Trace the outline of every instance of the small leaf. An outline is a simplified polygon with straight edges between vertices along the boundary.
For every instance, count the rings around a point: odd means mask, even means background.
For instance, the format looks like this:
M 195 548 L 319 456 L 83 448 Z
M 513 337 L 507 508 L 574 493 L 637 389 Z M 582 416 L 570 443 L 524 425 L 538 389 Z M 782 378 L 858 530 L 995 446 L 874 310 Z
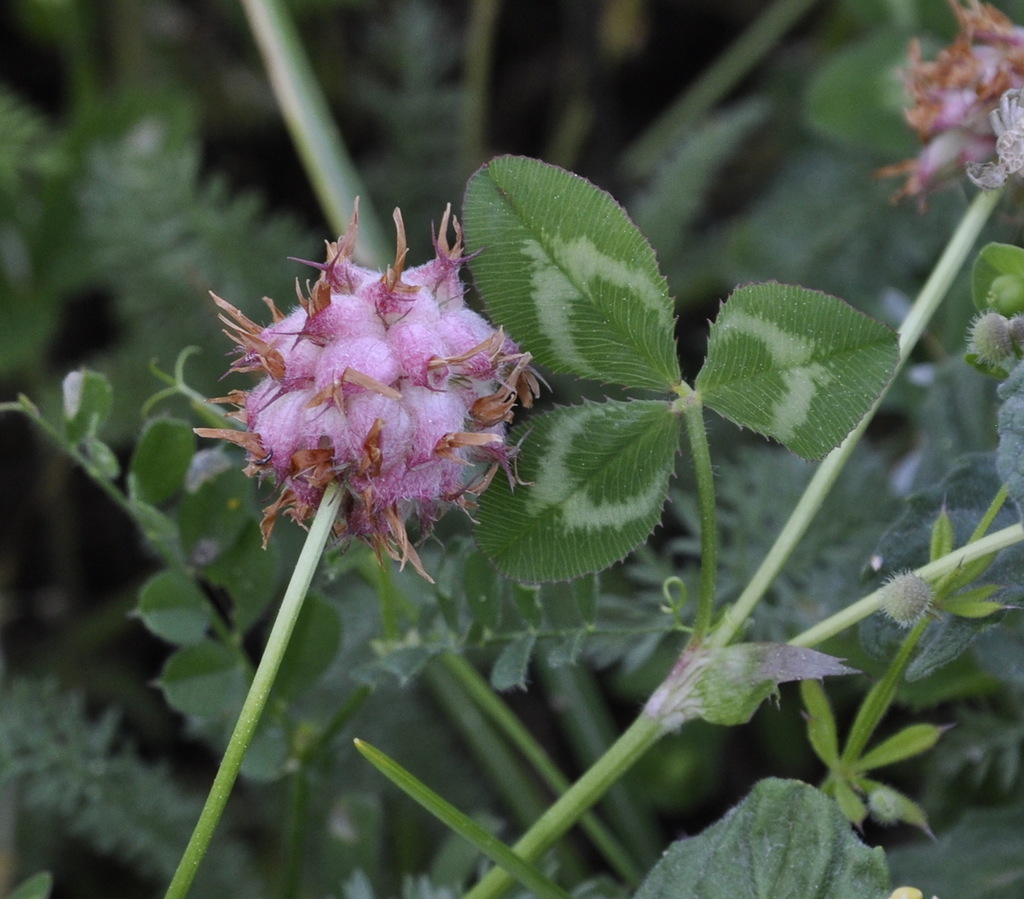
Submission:
M 700 717 L 714 724 L 735 725 L 747 722 L 764 699 L 776 692 L 778 684 L 795 680 L 817 679 L 825 676 L 851 674 L 856 672 L 831 656 L 812 650 L 782 644 L 744 643 L 713 651 L 715 656 L 705 670 L 694 691 L 701 707 Z
M 177 523 L 171 517 L 155 507 L 136 498 L 129 498 L 128 503 L 136 525 L 146 539 L 166 557 L 184 561 L 181 550 L 180 537 Z
M 91 434 L 86 436 L 82 442 L 82 450 L 89 461 L 95 474 L 108 480 L 115 480 L 120 473 L 120 463 L 114 451 L 105 443 Z
M 734 725 L 748 721 L 764 699 L 776 692 L 778 683 L 855 673 L 837 659 L 816 651 L 784 644 L 764 643 L 745 643 L 723 647 L 692 648 L 683 653 L 670 674 L 652 695 L 645 707 L 645 714 L 659 721 L 666 731 L 674 730 L 690 719 L 701 718 L 713 724 Z
M 835 798 L 844 816 L 852 823 L 858 826 L 862 825 L 868 813 L 866 804 L 848 782 L 842 780 L 835 783 Z
M 946 730 L 936 725 L 924 724 L 916 724 L 907 727 L 883 741 L 862 756 L 856 763 L 856 770 L 865 771 L 899 762 L 930 750 Z
M 476 284 L 491 315 L 538 362 L 554 371 L 632 387 L 668 389 L 680 381 L 674 338 L 673 304 L 649 243 L 612 198 L 579 176 L 529 158 L 504 156 L 482 167 L 468 183 L 463 213 L 468 249 L 477 256 L 470 264 Z
M 1007 608 L 1004 604 L 996 601 L 973 598 L 969 595 L 953 597 L 942 604 L 943 610 L 963 618 L 986 618 Z M 990 585 L 991 589 L 998 589 L 994 585 Z
M 873 32 L 866 38 L 852 43 L 842 50 L 831 54 L 829 60 L 812 80 L 808 98 L 808 110 L 811 123 L 821 132 L 844 143 L 879 151 L 882 155 L 897 158 L 913 153 L 913 141 L 903 115 L 906 99 L 901 71 L 906 60 L 907 35 L 888 29 Z
M 163 640 L 180 645 L 190 645 L 198 643 L 204 639 L 210 623 L 210 605 L 203 593 L 191 579 L 175 571 L 166 570 L 154 576 L 141 588 L 137 612 L 147 629 Z
M 278 579 L 278 559 L 277 544 L 273 542 L 264 550 L 258 524 L 252 519 L 245 524 L 237 540 L 202 569 L 203 576 L 210 583 L 227 591 L 231 599 L 233 624 L 238 631 L 244 632 L 257 621 L 274 598 Z
M 109 416 L 112 408 L 112 389 L 108 380 L 99 373 L 83 369 L 70 372 L 63 380 L 63 409 L 66 439 L 70 445 L 75 446 L 96 434 L 99 428 Z
M 491 671 L 490 680 L 495 690 L 502 691 L 514 689 L 526 689 L 528 667 L 536 642 L 536 636 L 530 632 L 520 635 L 506 646 L 498 656 Z
M 207 640 L 201 643 L 178 650 L 167 660 L 157 682 L 170 705 L 183 714 L 207 718 L 237 713 L 246 689 L 246 676 L 237 657 L 222 644 Z
M 946 509 L 942 508 L 936 518 L 931 532 L 930 555 L 930 561 L 936 560 L 952 551 L 954 547 L 955 534 L 951 519 Z
M 816 789 L 796 781 L 769 779 L 759 782 L 743 802 L 702 833 L 673 843 L 638 891 L 634 899 L 797 899 L 885 899 L 889 893 L 889 880 L 883 850 L 865 847 L 852 833 L 848 821 L 834 802 Z
M 549 645 L 545 656 L 547 665 L 552 668 L 557 668 L 567 665 L 576 665 L 584 647 L 585 633 L 581 631 L 577 631 Z
M 998 243 L 989 243 L 979 252 L 972 269 L 971 280 L 974 305 L 980 311 L 994 310 L 1009 317 L 1019 312 L 1024 312 L 1024 249 L 1016 246 Z
M 807 728 L 809 740 L 816 754 L 827 767 L 832 768 L 838 765 L 840 757 L 836 721 L 830 704 L 822 686 L 817 680 L 807 679 L 800 682 L 801 696 L 807 712 Z
M 774 438 L 806 459 L 818 459 L 840 443 L 869 409 L 891 377 L 899 357 L 896 335 L 886 326 L 861 313 L 835 297 L 796 286 L 768 283 L 739 287 L 725 303 L 711 329 L 707 360 L 696 380 L 696 387 L 706 405 L 738 424 Z
M 467 605 L 475 619 L 488 630 L 497 631 L 501 625 L 502 605 L 502 584 L 498 574 L 483 555 L 478 552 L 473 552 L 466 558 L 462 572 L 461 587 Z
M 527 625 L 532 628 L 537 628 L 541 626 L 543 619 L 543 611 L 539 588 L 534 585 L 513 584 L 510 587 L 513 600 L 520 614 Z
M 976 558 L 963 564 L 940 580 L 939 585 L 946 591 L 958 590 L 972 583 L 985 574 L 995 561 L 998 554 L 990 553 Z M 946 608 L 945 601 L 942 607 Z
M 190 425 L 183 421 L 161 418 L 148 420 L 133 454 L 129 469 L 128 481 L 130 496 L 156 506 L 171 498 L 182 486 L 196 448 L 196 439 Z
M 236 543 L 243 529 L 253 518 L 250 506 L 254 483 L 238 469 L 230 469 L 205 482 L 194 492 L 184 494 L 180 505 L 179 518 L 182 543 L 188 559 L 192 564 L 203 566 L 210 564 Z
M 521 581 L 565 580 L 602 569 L 622 559 L 651 533 L 658 521 L 674 467 L 679 438 L 678 422 L 668 403 L 656 401 L 609 402 L 556 409 L 534 418 L 512 431 L 512 444 L 526 438 L 518 464 L 518 475 L 527 484 L 512 491 L 506 479 L 498 479 L 481 498 L 476 536 L 480 548 L 504 574 Z

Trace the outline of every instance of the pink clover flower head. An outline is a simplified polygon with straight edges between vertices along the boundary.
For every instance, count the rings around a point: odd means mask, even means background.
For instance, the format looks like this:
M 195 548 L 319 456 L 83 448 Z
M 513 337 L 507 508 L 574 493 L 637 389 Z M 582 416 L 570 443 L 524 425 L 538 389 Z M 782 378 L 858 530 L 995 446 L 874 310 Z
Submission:
M 956 178 L 967 165 L 970 171 L 996 154 L 999 122 L 993 117 L 1007 91 L 1024 88 L 1024 29 L 993 7 L 975 0 L 950 0 L 961 30 L 954 42 L 939 52 L 934 62 L 923 60 L 919 42 L 913 41 L 910 48 L 910 65 L 905 74 L 905 85 L 914 105 L 904 113 L 908 123 L 916 131 L 923 145 L 918 157 L 881 169 L 881 176 L 903 175 L 907 178 L 897 197 L 922 195 Z
M 302 524 L 314 513 L 329 484 L 336 483 L 344 493 L 334 533 L 338 539 L 356 538 L 427 576 L 405 526 L 414 517 L 423 537 L 451 505 L 469 510 L 500 467 L 513 479 L 514 448 L 504 438 L 516 404 L 530 407 L 540 388 L 529 355 L 465 304 L 460 272 L 464 261 L 461 227 L 446 209 L 431 262 L 405 271 L 406 239 L 400 211 L 394 211 L 398 237 L 395 263 L 382 273 L 362 268 L 352 261 L 358 226 L 358 209 L 343 237 L 329 244 L 319 278 L 288 316 L 267 299 L 274 323 L 264 328 L 214 294 L 228 336 L 239 345 L 232 371 L 260 373 L 263 377 L 250 391 L 235 390 L 214 402 L 230 402 L 239 408 L 232 414 L 246 429 L 198 428 L 198 435 L 231 441 L 247 451 L 246 475 L 276 480 L 279 496 L 264 511 L 262 530 L 265 543 L 282 512 Z M 448 243 L 449 224 L 457 237 L 453 246 Z

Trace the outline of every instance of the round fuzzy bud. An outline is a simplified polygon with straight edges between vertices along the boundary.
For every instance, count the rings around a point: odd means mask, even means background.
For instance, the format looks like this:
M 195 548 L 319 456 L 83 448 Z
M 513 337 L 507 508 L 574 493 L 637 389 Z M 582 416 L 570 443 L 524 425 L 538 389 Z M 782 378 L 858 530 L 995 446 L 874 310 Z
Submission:
M 891 619 L 902 627 L 910 627 L 918 622 L 930 611 L 934 598 L 933 590 L 925 580 L 910 572 L 903 572 L 890 578 L 880 589 L 882 603 L 881 610 Z
M 972 324 L 969 342 L 969 352 L 974 353 L 981 362 L 992 365 L 1001 365 L 1015 357 L 1008 319 L 996 312 L 989 312 L 978 317 Z
M 889 899 L 924 899 L 923 894 L 920 890 L 914 887 L 903 886 L 898 888 L 890 895 Z
M 899 793 L 886 786 L 878 786 L 868 794 L 868 806 L 870 815 L 875 822 L 882 825 L 890 825 L 898 823 L 901 819 L 902 799 Z
M 988 307 L 1008 317 L 1024 311 L 1024 277 L 1014 274 L 1003 274 L 993 279 L 986 296 L 986 302 Z

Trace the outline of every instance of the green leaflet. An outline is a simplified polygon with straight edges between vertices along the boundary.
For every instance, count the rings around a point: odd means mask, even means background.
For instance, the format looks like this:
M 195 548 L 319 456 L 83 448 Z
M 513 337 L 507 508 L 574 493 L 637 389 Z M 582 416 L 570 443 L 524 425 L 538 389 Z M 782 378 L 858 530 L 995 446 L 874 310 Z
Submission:
M 177 571 L 165 569 L 149 579 L 141 589 L 136 613 L 149 631 L 164 640 L 179 645 L 194 645 L 204 640 L 211 620 L 211 605 L 194 580 Z
M 245 694 L 247 676 L 238 657 L 222 644 L 208 640 L 179 649 L 168 658 L 157 681 L 168 703 L 175 709 L 183 714 L 202 718 L 227 717 L 236 713 L 241 704 Z
M 517 467 L 522 484 L 513 489 L 501 476 L 481 498 L 476 536 L 480 548 L 502 572 L 517 580 L 534 581 L 564 580 L 600 570 L 620 560 L 650 534 L 660 517 L 679 442 L 679 424 L 667 401 L 604 402 L 557 409 L 536 417 L 513 431 L 510 442 L 516 443 L 529 434 Z
M 806 459 L 819 459 L 840 443 L 863 417 L 893 374 L 898 360 L 897 338 L 890 329 L 834 297 L 805 288 L 771 282 L 740 287 L 728 298 L 711 329 L 707 360 L 696 380 L 696 388 L 705 404 L 736 423 L 773 438 Z
M 883 850 L 868 848 L 857 839 L 837 804 L 812 787 L 796 781 L 769 779 L 759 782 L 744 801 L 700 835 L 673 843 L 636 894 L 636 899 L 791 899 L 885 899 L 889 894 L 888 875 Z
M 172 498 L 182 487 L 192 459 L 196 450 L 196 439 L 190 424 L 175 419 L 158 418 L 147 421 L 132 456 L 128 476 L 129 489 L 132 496 L 150 504 L 158 505 Z
M 469 181 L 463 211 L 468 250 L 479 254 L 471 263 L 474 279 L 492 317 L 542 365 L 556 371 L 630 387 L 668 389 L 681 380 L 675 350 L 673 304 L 649 243 L 611 196 L 580 177 L 553 166 L 522 157 L 499 157 L 480 169 Z
M 906 57 L 908 37 L 904 32 L 885 29 L 851 43 L 831 56 L 813 77 L 807 95 L 807 115 L 814 128 L 840 142 L 880 152 L 883 156 L 897 158 L 914 152 L 914 143 L 903 116 L 906 99 L 901 73 Z

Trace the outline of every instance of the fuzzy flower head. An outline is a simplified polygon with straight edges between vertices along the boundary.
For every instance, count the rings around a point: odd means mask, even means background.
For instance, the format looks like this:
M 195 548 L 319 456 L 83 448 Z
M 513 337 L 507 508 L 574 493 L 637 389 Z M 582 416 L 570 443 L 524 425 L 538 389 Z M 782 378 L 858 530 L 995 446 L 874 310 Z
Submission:
M 904 78 L 913 106 L 905 112 L 908 123 L 917 133 L 924 147 L 916 158 L 882 169 L 881 175 L 904 175 L 907 179 L 898 196 L 921 195 L 960 173 L 965 165 L 979 164 L 997 152 L 997 140 L 1016 126 L 1016 95 L 1005 101 L 1004 94 L 1024 88 L 1024 30 L 992 6 L 971 0 L 965 6 L 958 0 L 950 0 L 960 27 L 956 40 L 940 52 L 934 61 L 923 61 L 919 43 L 913 42 L 910 49 L 911 63 Z
M 329 484 L 336 483 L 344 493 L 334 532 L 339 539 L 355 537 L 426 575 L 406 530 L 405 520 L 415 517 L 424 536 L 450 505 L 469 509 L 500 467 L 510 475 L 514 449 L 504 442 L 515 403 L 530 406 L 539 386 L 527 353 L 465 304 L 459 273 L 464 262 L 461 229 L 448 208 L 435 241 L 436 258 L 424 265 L 405 271 L 407 248 L 401 213 L 394 211 L 398 238 L 395 262 L 383 274 L 352 263 L 358 225 L 357 211 L 343 238 L 327 245 L 326 262 L 311 263 L 321 275 L 287 316 L 267 299 L 274 323 L 264 328 L 215 295 L 228 336 L 239 344 L 239 356 L 231 370 L 262 373 L 263 377 L 250 391 L 235 390 L 220 400 L 238 406 L 234 415 L 247 429 L 196 429 L 199 435 L 229 440 L 248 451 L 247 475 L 274 478 L 280 492 L 264 513 L 262 528 L 265 543 L 281 512 L 302 523 L 314 513 Z M 457 236 L 453 247 L 448 242 L 449 223 Z

